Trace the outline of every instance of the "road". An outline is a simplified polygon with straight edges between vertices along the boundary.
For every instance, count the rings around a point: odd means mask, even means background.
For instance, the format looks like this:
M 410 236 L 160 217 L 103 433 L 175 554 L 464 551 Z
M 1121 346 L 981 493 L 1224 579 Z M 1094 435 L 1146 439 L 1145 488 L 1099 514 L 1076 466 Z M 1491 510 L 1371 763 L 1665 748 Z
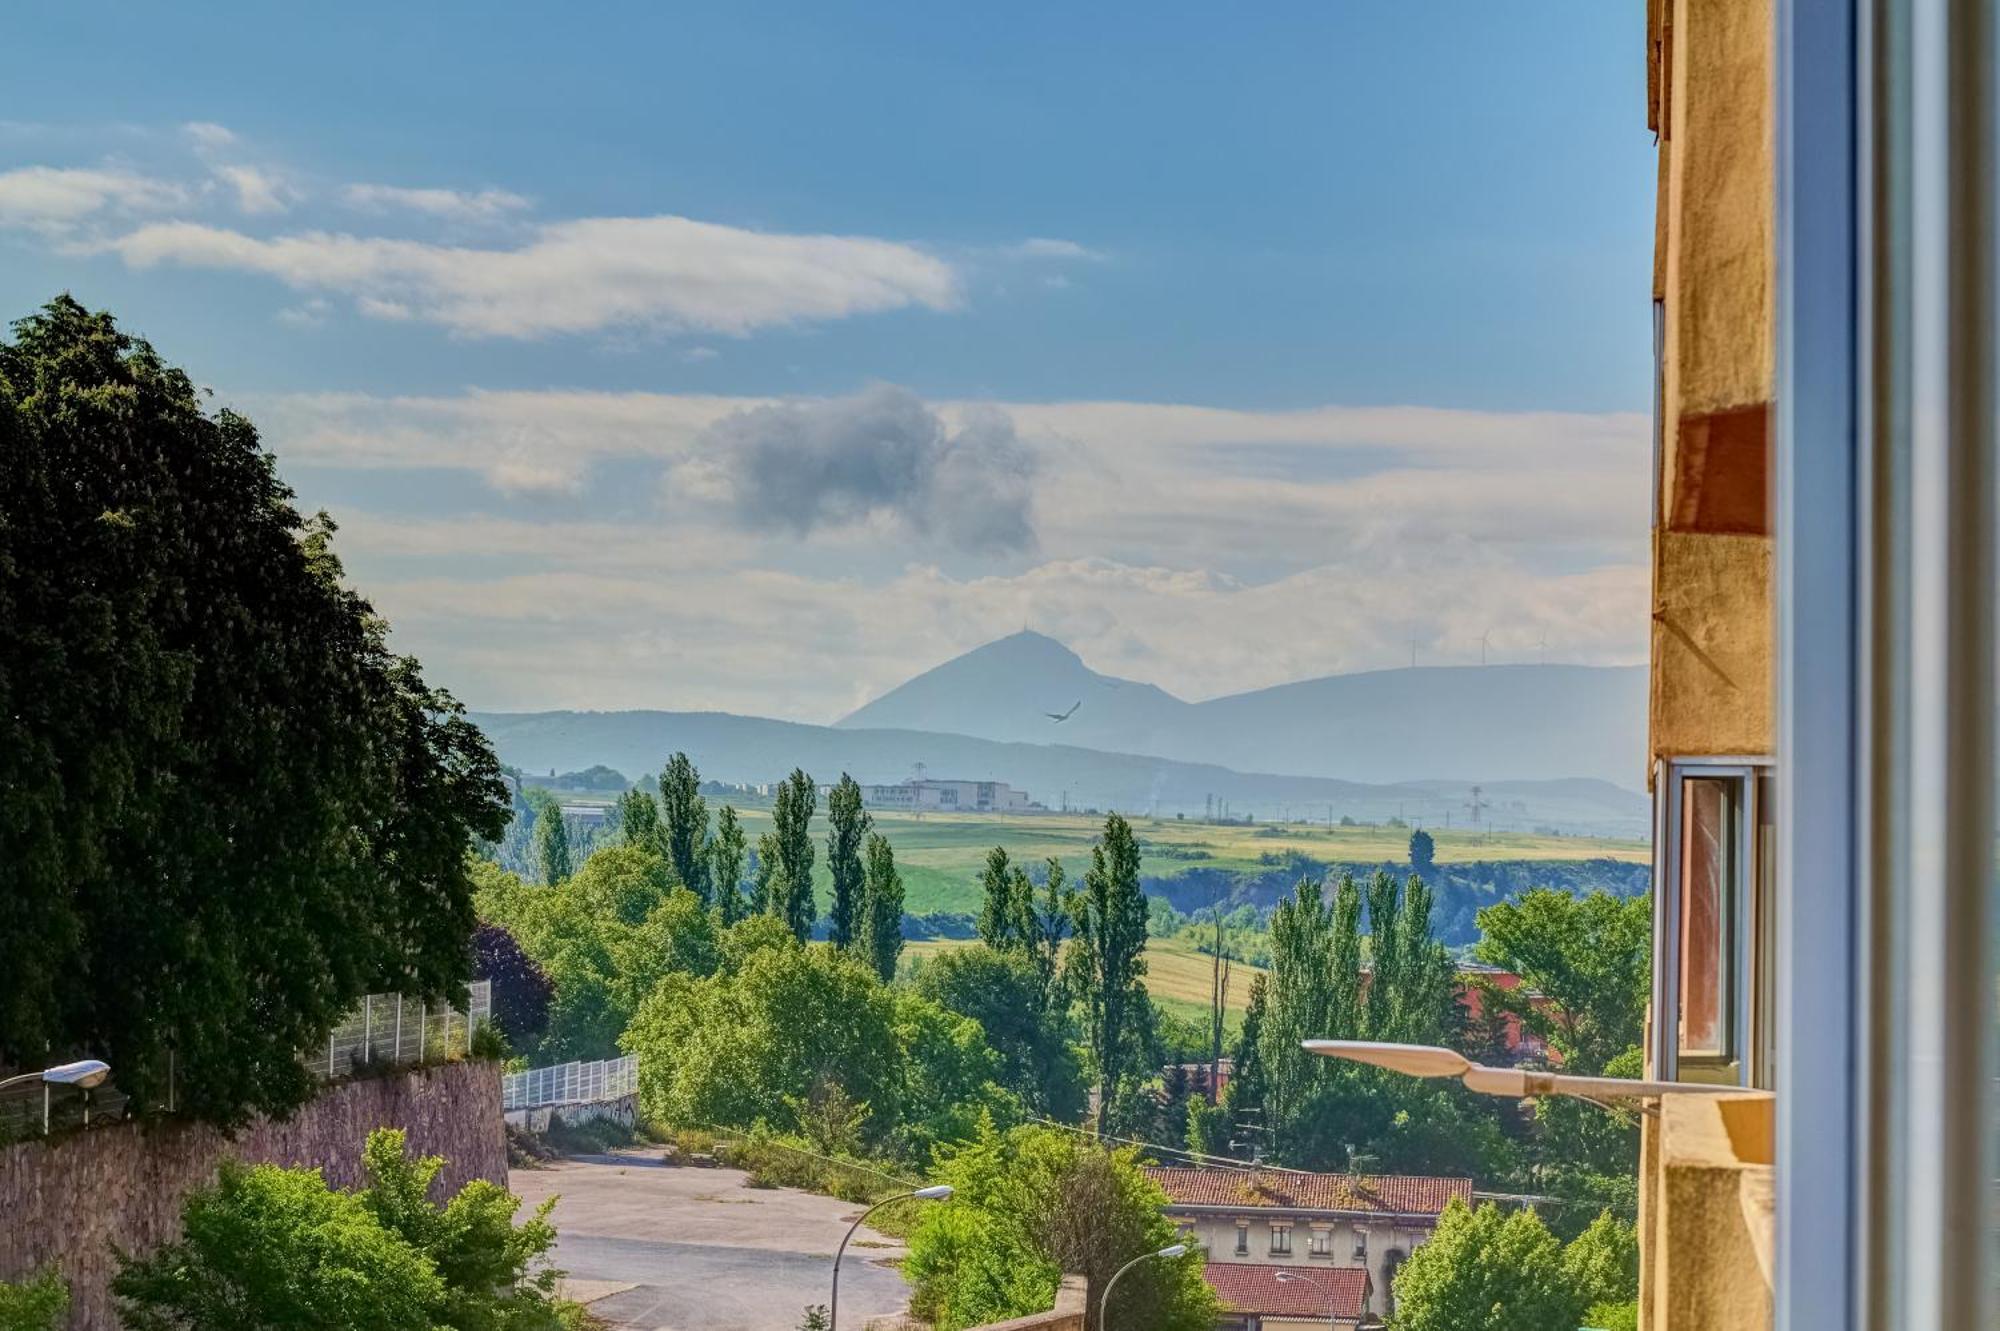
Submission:
M 832 1252 L 860 1208 L 842 1201 L 790 1190 L 750 1188 L 741 1170 L 665 1165 L 656 1149 L 569 1160 L 548 1167 L 511 1172 L 510 1188 L 532 1207 L 553 1194 L 561 1197 L 552 1217 L 560 1236 L 555 1259 L 569 1274 L 574 1296 L 589 1299 L 592 1312 L 620 1331 L 794 1331 L 807 1305 L 827 1303 Z M 841 1325 L 855 1331 L 869 1318 L 901 1312 L 909 1291 L 893 1262 L 905 1255 L 901 1245 L 866 1227 L 858 1232 L 841 1267 Z

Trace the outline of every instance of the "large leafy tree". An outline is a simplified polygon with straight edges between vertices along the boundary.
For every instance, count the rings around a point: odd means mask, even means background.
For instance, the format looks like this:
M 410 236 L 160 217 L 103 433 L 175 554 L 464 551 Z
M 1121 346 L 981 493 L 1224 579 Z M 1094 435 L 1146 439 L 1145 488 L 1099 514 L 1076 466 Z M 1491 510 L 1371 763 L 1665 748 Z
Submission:
M 865 810 L 861 789 L 851 776 L 845 773 L 828 795 L 827 865 L 831 878 L 830 926 L 831 940 L 836 948 L 844 949 L 856 945 L 863 930 L 863 895 L 866 875 L 862 859 L 865 838 L 869 837 L 872 819 Z
M 1093 1294 L 1086 1324 L 1094 1331 L 1202 1331 L 1214 1326 L 1220 1309 L 1202 1274 L 1203 1257 L 1197 1248 L 1177 1259 L 1141 1262 L 1121 1279 L 1112 1295 L 1109 1323 L 1099 1323 L 1098 1294 L 1131 1258 L 1175 1243 L 1176 1227 L 1162 1212 L 1165 1196 L 1141 1171 L 1133 1151 L 1108 1151 L 1072 1132 L 1024 1126 L 1002 1134 L 988 1122 L 969 1142 L 941 1149 L 937 1176 L 956 1188 L 951 1201 L 925 1208 L 912 1235 L 905 1271 L 914 1284 L 913 1310 L 945 1331 L 1036 1313 L 1049 1308 L 1063 1273 L 1083 1274 Z
M 856 944 L 861 954 L 884 982 L 893 978 L 903 946 L 902 923 L 904 904 L 904 889 L 890 842 L 881 834 L 869 832 L 866 845 L 865 877 Z
M 661 823 L 667 858 L 683 885 L 705 902 L 709 899 L 708 820 L 706 802 L 700 791 L 700 775 L 685 752 L 675 752 L 660 776 Z
M 1090 1048 L 1095 1063 L 1099 1095 L 1099 1129 L 1104 1128 L 1120 1083 L 1134 1070 L 1149 1000 L 1144 984 L 1147 907 L 1139 879 L 1140 852 L 1130 826 L 1121 814 L 1111 813 L 1092 852 L 1092 863 L 1075 906 L 1075 947 L 1072 952 L 1077 993 L 1083 1003 Z
M 815 855 L 809 826 L 817 804 L 817 791 L 810 775 L 796 768 L 779 786 L 773 804 L 773 829 L 759 838 L 758 908 L 784 920 L 802 942 L 810 936 L 817 912 L 812 873 Z
M 1041 998 L 1042 980 L 1032 959 L 1017 952 L 1001 952 L 981 945 L 952 949 L 925 961 L 915 975 L 915 990 L 944 1007 L 978 1021 L 1001 1061 L 997 1080 L 1038 1114 L 1070 1122 L 1080 1117 L 1086 1099 L 1082 1072 L 1070 1040 L 1069 1024 L 1063 1014 L 1045 1007 Z
M 531 1049 L 547 1030 L 553 985 L 539 964 L 525 951 L 506 928 L 496 923 L 482 922 L 473 936 L 473 976 L 490 981 L 493 1019 L 517 1051 Z
M 1490 1201 L 1474 1210 L 1456 1199 L 1446 1207 L 1432 1236 L 1414 1251 L 1395 1276 L 1392 1327 L 1397 1331 L 1513 1331 L 1517 1328 L 1575 1328 L 1591 1307 L 1636 1296 L 1636 1245 L 1629 1229 L 1605 1216 L 1565 1249 L 1531 1208 L 1504 1214 Z
M 1651 914 L 1647 897 L 1624 899 L 1600 891 L 1579 897 L 1554 889 L 1536 888 L 1515 900 L 1480 909 L 1477 917 L 1482 936 L 1474 952 L 1480 960 L 1517 974 L 1523 983 L 1512 991 L 1485 984 L 1481 1001 L 1511 1013 L 1561 1055 L 1567 1068 L 1582 1074 L 1598 1073 L 1614 1058 L 1640 1043 L 1650 986 Z
M 32 1064 L 87 1051 L 107 1058 L 136 1108 L 165 1102 L 171 1066 L 178 1108 L 218 1122 L 296 1107 L 311 1091 L 298 1057 L 371 990 L 443 997 L 463 992 L 474 920 L 465 850 L 504 831 L 508 796 L 491 750 L 454 701 L 386 647 L 386 624 L 342 580 L 327 519 L 302 519 L 249 420 L 229 410 L 208 414 L 190 377 L 67 296 L 20 322 L 0 348 L 0 791 L 0 1063 Z
M 533 836 L 535 866 L 543 882 L 551 886 L 559 884 L 569 878 L 573 870 L 573 861 L 567 824 L 559 805 L 550 802 L 539 810 Z

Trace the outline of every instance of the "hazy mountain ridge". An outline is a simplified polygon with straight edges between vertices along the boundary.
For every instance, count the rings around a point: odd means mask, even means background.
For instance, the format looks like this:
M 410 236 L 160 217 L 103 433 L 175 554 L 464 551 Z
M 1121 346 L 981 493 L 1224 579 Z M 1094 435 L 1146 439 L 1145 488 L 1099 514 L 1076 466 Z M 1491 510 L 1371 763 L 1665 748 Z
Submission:
M 1219 766 L 1047 743 L 1002 742 L 957 734 L 845 726 L 830 727 L 712 712 L 559 712 L 472 714 L 504 760 L 530 774 L 606 764 L 633 778 L 657 770 L 673 751 L 686 750 L 707 778 L 736 783 L 772 782 L 797 765 L 828 782 L 844 771 L 869 784 L 903 781 L 921 761 L 931 776 L 1006 780 L 1050 807 L 1080 807 L 1201 814 L 1210 798 L 1228 802 L 1232 813 L 1267 820 L 1280 815 L 1380 820 L 1399 815 L 1429 823 L 1464 822 L 1470 784 L 1451 781 L 1380 783 L 1238 771 Z M 1482 787 L 1490 818 L 1516 828 L 1543 825 L 1602 834 L 1643 836 L 1650 814 L 1645 796 L 1590 778 L 1552 781 L 1489 781 Z
M 1066 743 L 1103 751 L 1144 754 L 1247 771 L 1370 782 L 1544 780 L 1585 777 L 1630 787 L 1642 781 L 1645 761 L 1646 673 L 1643 667 L 1516 665 L 1412 668 L 1326 676 L 1198 702 L 1186 702 L 1156 686 L 1096 673 L 1066 646 L 1042 634 L 1024 631 L 982 646 L 922 673 L 838 721 L 838 727 L 950 732 L 1003 742 Z M 1070 719 L 1057 724 L 1046 714 L 1066 709 L 1080 703 Z

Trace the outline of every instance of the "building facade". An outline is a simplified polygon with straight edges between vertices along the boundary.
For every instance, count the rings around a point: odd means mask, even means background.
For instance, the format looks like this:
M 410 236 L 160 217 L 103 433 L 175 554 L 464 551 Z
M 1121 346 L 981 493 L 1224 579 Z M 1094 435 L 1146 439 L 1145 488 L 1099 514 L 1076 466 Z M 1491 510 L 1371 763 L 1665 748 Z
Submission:
M 1166 1212 L 1192 1243 L 1203 1245 L 1212 1264 L 1364 1273 L 1384 1316 L 1392 1311 L 1389 1293 L 1395 1272 L 1417 1246 L 1429 1238 L 1444 1207 L 1455 1198 L 1471 1203 L 1472 1185 L 1470 1179 L 1405 1176 L 1375 1176 L 1287 1171 L 1154 1167 L 1145 1172 L 1167 1194 Z
M 870 808 L 924 811 L 997 813 L 1027 812 L 1035 808 L 1027 792 L 1015 789 L 1005 782 L 950 779 L 915 779 L 889 785 L 871 785 L 863 788 L 864 802 Z

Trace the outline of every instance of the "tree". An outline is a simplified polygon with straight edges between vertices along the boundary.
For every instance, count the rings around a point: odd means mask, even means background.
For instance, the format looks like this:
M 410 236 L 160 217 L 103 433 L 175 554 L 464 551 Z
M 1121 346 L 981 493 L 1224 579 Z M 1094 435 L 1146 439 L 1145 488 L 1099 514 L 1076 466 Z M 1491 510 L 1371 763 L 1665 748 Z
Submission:
M 872 825 L 872 818 L 864 809 L 861 789 L 851 776 L 845 773 L 829 794 L 827 805 L 829 828 L 827 839 L 827 862 L 832 881 L 830 920 L 833 946 L 844 949 L 856 944 L 863 930 L 863 896 L 865 873 L 862 861 L 863 842 Z
M 1086 875 L 1074 918 L 1077 989 L 1084 1003 L 1089 1044 L 1096 1067 L 1099 1095 L 1098 1129 L 1103 1130 L 1119 1083 L 1133 1067 L 1137 1023 L 1148 1000 L 1144 985 L 1147 906 L 1139 884 L 1139 849 L 1127 821 L 1116 812 L 1107 816 L 1104 832 L 1092 849 L 1092 865 Z
M 570 1320 L 554 1292 L 561 1274 L 541 1263 L 557 1237 L 547 1218 L 553 1199 L 518 1227 L 512 1220 L 521 1203 L 497 1184 L 475 1180 L 440 1207 L 426 1196 L 444 1161 L 436 1157 L 409 1160 L 400 1130 L 377 1129 L 363 1150 L 367 1185 L 355 1193 L 332 1190 L 317 1170 L 224 1162 L 216 1186 L 192 1193 L 183 1206 L 182 1237 L 138 1261 L 127 1260 L 113 1282 L 125 1324 L 137 1331 L 258 1331 L 277 1326 L 396 1331 L 414 1326 L 449 1331 L 556 1331 Z
M 1027 948 L 1031 941 L 1024 928 L 1033 918 L 1032 889 L 1024 873 L 1012 866 L 1006 848 L 997 846 L 988 852 L 981 875 L 982 903 L 976 922 L 978 937 L 986 946 L 998 952 Z
M 1060 860 L 1052 856 L 1047 859 L 1044 886 L 1038 902 L 1029 901 L 1031 932 L 1029 955 L 1037 977 L 1036 1001 L 1044 1013 L 1065 1012 L 1068 1006 L 1067 993 L 1062 981 L 1060 966 L 1066 942 L 1073 932 L 1075 915 L 1081 907 L 1078 895 L 1066 888 L 1064 871 Z
M 718 813 L 716 834 L 710 845 L 710 877 L 715 905 L 725 926 L 736 922 L 744 913 L 741 886 L 744 865 L 747 857 L 746 839 L 736 812 L 732 806 L 724 804 Z
M 658 804 L 649 792 L 635 787 L 622 793 L 614 807 L 613 817 L 620 839 L 626 844 L 664 851 L 665 847 Z
M 534 835 L 534 847 L 536 866 L 544 883 L 553 886 L 561 883 L 571 875 L 572 865 L 569 841 L 565 819 L 559 806 L 551 805 L 543 810 L 537 818 Z
M 807 1305 L 804 1310 L 804 1316 L 797 1331 L 831 1331 L 831 1323 L 826 1305 Z
M 681 883 L 706 903 L 710 898 L 708 851 L 708 822 L 705 798 L 700 794 L 699 772 L 684 752 L 675 752 L 660 775 L 661 820 L 668 859 Z
M 1070 1042 L 1068 1024 L 1061 1012 L 1044 1006 L 1041 997 L 1042 980 L 1034 961 L 1018 952 L 998 952 L 981 944 L 948 950 L 923 961 L 914 978 L 915 991 L 945 1008 L 977 1021 L 1000 1059 L 996 1080 L 1017 1095 L 1034 1114 L 1071 1122 L 1081 1116 L 1086 1098 L 1082 1071 Z
M 1487 983 L 1481 986 L 1482 1002 L 1513 1013 L 1525 1028 L 1542 1037 L 1562 1056 L 1566 1069 L 1585 1075 L 1598 1073 L 1616 1056 L 1641 1042 L 1645 1008 L 1650 992 L 1651 914 L 1647 897 L 1623 899 L 1598 891 L 1580 898 L 1555 890 L 1537 887 L 1515 900 L 1480 909 L 1477 917 L 1482 936 L 1474 951 L 1478 959 L 1518 975 L 1523 983 L 1513 991 Z
M 1409 838 L 1408 856 L 1413 872 L 1421 876 L 1429 877 L 1433 874 L 1435 866 L 1435 845 L 1431 834 L 1422 829 L 1416 829 Z
M 179 1111 L 229 1125 L 257 1111 L 283 1115 L 311 1095 L 314 1083 L 297 1059 L 373 990 L 440 998 L 462 995 L 474 922 L 466 850 L 503 835 L 508 802 L 497 760 L 458 704 L 387 647 L 388 625 L 344 581 L 327 518 L 302 519 L 250 421 L 227 410 L 208 415 L 193 379 L 66 296 L 14 325 L 13 341 L 0 341 L 0 790 L 7 791 L 0 880 L 0 1064 L 32 1066 L 88 1052 L 111 1063 L 134 1111 L 165 1102 L 171 1065 Z
M 51 1270 L 18 1284 L 0 1280 L 0 1331 L 59 1331 L 68 1325 L 70 1298 L 66 1282 Z
M 482 921 L 473 936 L 473 977 L 490 981 L 493 1018 L 515 1049 L 531 1049 L 548 1028 L 553 985 L 539 964 L 525 952 L 512 934 L 502 925 Z
M 783 919 L 802 942 L 811 935 L 817 912 L 812 875 L 814 853 L 809 827 L 817 802 L 817 790 L 809 775 L 797 768 L 779 785 L 773 808 L 773 830 L 759 839 L 758 907 Z
M 1134 1266 L 1116 1286 L 1108 1328 L 1098 1321 L 1097 1293 L 1130 1258 L 1174 1243 L 1177 1229 L 1163 1214 L 1164 1193 L 1141 1172 L 1133 1151 L 1109 1151 L 1068 1131 L 1026 1125 L 1002 1134 L 988 1122 L 966 1143 L 941 1148 L 935 1175 L 956 1189 L 951 1201 L 925 1208 L 910 1238 L 905 1273 L 913 1282 L 912 1311 L 947 1331 L 1047 1310 L 1065 1273 L 1083 1274 L 1093 1294 L 1085 1325 L 1095 1331 L 1205 1331 L 1219 1316 L 1214 1294 L 1202 1276 L 1202 1257 L 1197 1249 L 1177 1259 L 1148 1261 Z
M 889 840 L 880 834 L 870 833 L 867 838 L 865 875 L 859 925 L 859 950 L 883 982 L 893 979 L 903 944 L 902 926 L 904 890 Z
M 1474 1210 L 1455 1198 L 1445 1208 L 1431 1237 L 1413 1251 L 1394 1278 L 1394 1331 L 1514 1331 L 1518 1328 L 1570 1329 L 1577 1326 L 1587 1305 L 1565 1272 L 1562 1247 L 1531 1208 L 1504 1215 L 1491 1201 Z
M 1586 1308 L 1629 1303 L 1638 1297 L 1639 1251 L 1634 1226 L 1620 1222 L 1607 1210 L 1600 1213 L 1590 1226 L 1566 1245 L 1563 1256 L 1564 1276 Z

